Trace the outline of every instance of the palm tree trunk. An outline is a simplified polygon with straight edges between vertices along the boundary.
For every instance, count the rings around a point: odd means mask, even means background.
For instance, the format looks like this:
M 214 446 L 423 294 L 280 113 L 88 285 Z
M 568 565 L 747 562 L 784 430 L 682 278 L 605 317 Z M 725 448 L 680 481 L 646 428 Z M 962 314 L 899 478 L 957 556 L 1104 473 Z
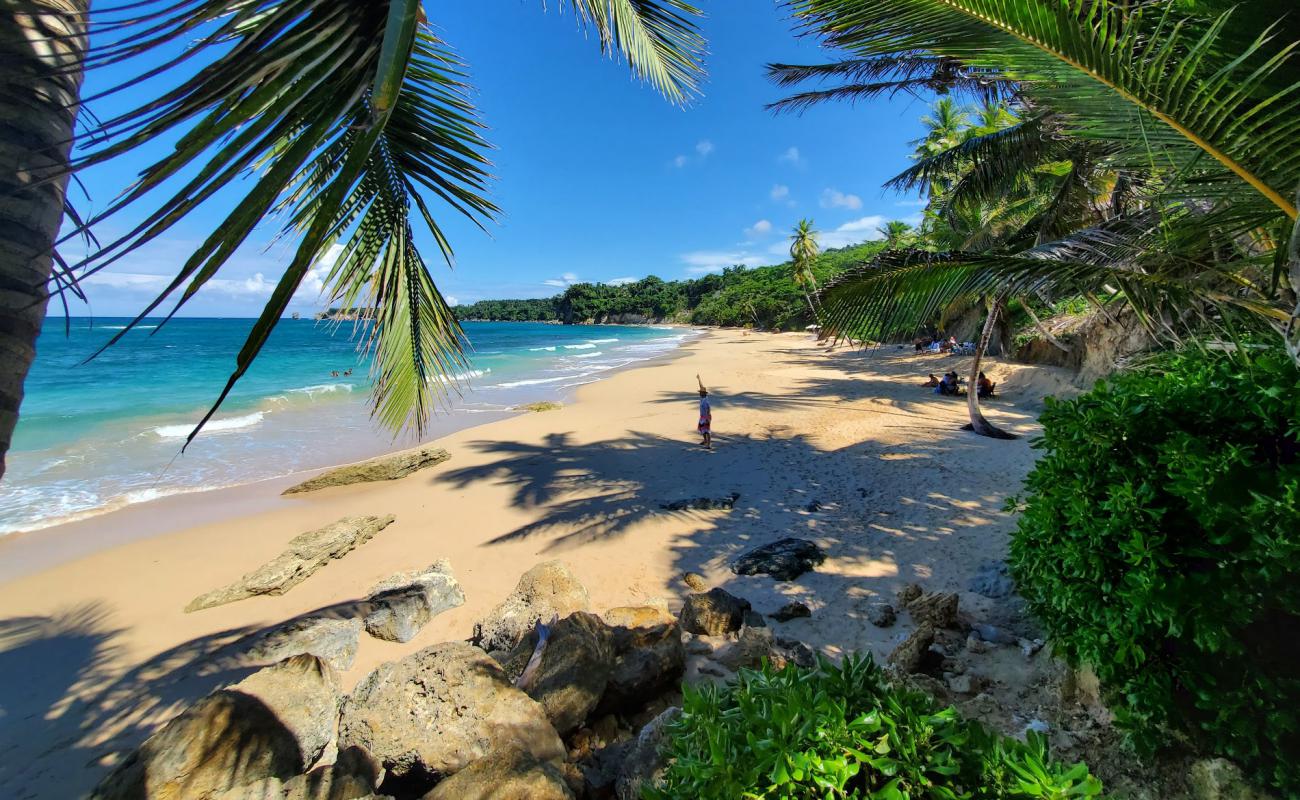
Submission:
M 1016 439 L 1015 435 L 1002 430 L 989 423 L 981 413 L 978 394 L 978 381 L 982 359 L 995 329 L 1003 298 L 998 297 L 991 305 L 975 352 L 967 385 L 968 410 L 971 422 L 964 429 L 971 430 L 980 435 L 1001 439 Z
M 4 476 L 5 460 L 18 419 L 25 378 L 35 357 L 35 346 L 45 314 L 53 262 L 53 246 L 62 223 L 68 158 L 79 99 L 88 0 L 30 0 L 20 5 L 0 2 L 0 78 L 6 85 L 0 93 L 0 478 Z
M 1052 345 L 1066 353 L 1072 352 L 1072 348 L 1063 343 L 1052 334 L 1041 321 L 1032 309 L 1027 298 L 1022 298 L 1022 305 L 1030 317 L 1039 333 Z

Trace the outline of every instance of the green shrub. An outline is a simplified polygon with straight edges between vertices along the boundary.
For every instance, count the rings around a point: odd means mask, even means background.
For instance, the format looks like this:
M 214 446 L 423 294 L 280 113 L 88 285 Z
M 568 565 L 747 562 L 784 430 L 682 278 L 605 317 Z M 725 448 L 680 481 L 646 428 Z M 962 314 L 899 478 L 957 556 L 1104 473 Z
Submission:
M 1168 357 L 1099 385 L 1091 392 L 1068 402 L 1049 402 L 1042 416 L 1044 433 L 1034 445 L 1044 452 L 1026 481 L 1018 529 L 1011 544 L 1011 569 L 1032 613 L 1044 623 L 1059 654 L 1095 668 L 1118 719 L 1147 750 L 1178 731 L 1198 749 L 1238 760 L 1256 780 L 1300 797 L 1300 467 L 1296 457 L 1300 420 L 1300 374 L 1282 353 L 1267 352 L 1247 364 L 1228 356 L 1196 352 Z
M 789 666 L 779 672 L 766 665 L 759 671 L 744 670 L 726 687 L 685 688 L 682 716 L 668 728 L 670 761 L 663 786 L 643 793 L 648 800 L 728 800 L 743 798 L 871 798 L 875 800 L 984 800 L 1026 798 L 1045 800 L 1100 797 L 1101 785 L 1082 764 L 1066 770 L 1048 760 L 1045 741 L 1032 732 L 1027 743 L 994 736 L 975 723 L 961 719 L 952 707 L 941 708 L 928 694 L 891 686 L 871 659 L 850 656 L 837 666 L 823 659 L 815 670 Z

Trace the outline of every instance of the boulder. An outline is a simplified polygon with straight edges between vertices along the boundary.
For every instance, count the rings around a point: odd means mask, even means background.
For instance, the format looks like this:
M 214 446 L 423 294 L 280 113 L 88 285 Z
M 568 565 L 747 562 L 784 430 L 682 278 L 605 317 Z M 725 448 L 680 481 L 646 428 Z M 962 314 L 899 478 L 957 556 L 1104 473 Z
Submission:
M 361 621 L 354 618 L 310 617 L 293 621 L 273 629 L 255 643 L 247 652 L 249 658 L 258 663 L 273 663 L 301 654 L 312 654 L 322 659 L 337 671 L 346 671 L 353 665 L 359 644 Z
M 731 570 L 738 575 L 768 574 L 776 580 L 791 581 L 824 562 L 826 556 L 823 550 L 815 543 L 809 540 L 796 538 L 784 538 L 753 550 L 743 555 L 731 565 Z
M 375 586 L 368 597 L 368 610 L 364 618 L 364 625 L 370 635 L 387 641 L 408 642 L 435 616 L 465 603 L 464 591 L 454 577 L 449 562 L 441 560 L 422 570 L 397 574 Z
M 510 651 L 531 631 L 537 622 L 565 617 L 577 611 L 589 611 L 590 603 L 587 591 L 562 561 L 548 561 L 535 566 L 522 575 L 513 593 L 477 624 L 478 643 L 487 651 L 499 650 Z
M 887 659 L 888 663 L 904 673 L 918 672 L 935 637 L 935 628 L 928 623 L 922 623 L 901 643 L 891 652 Z
M 714 636 L 739 630 L 744 620 L 744 614 L 752 608 L 748 601 L 733 595 L 721 588 L 715 588 L 705 593 L 695 593 L 687 596 L 680 614 L 680 621 L 682 629 L 690 633 Z
M 717 498 L 699 497 L 679 500 L 661 504 L 660 509 L 671 511 L 696 510 L 732 510 L 740 497 L 739 493 L 733 493 L 729 495 Z
M 956 625 L 959 600 L 955 593 L 945 592 L 924 593 L 909 603 L 907 609 L 916 623 L 928 623 L 936 628 L 952 628 Z
M 904 586 L 897 594 L 897 606 L 905 609 L 914 600 L 923 594 L 923 590 L 919 584 L 911 583 Z
M 644 726 L 624 759 L 616 785 L 616 797 L 620 800 L 641 800 L 643 786 L 656 784 L 661 778 L 666 762 L 663 745 L 668 735 L 667 727 L 681 716 L 681 708 L 671 707 L 661 713 Z
M 805 604 L 801 602 L 790 602 L 783 606 L 775 612 L 768 616 L 780 622 L 784 622 L 799 618 L 811 617 L 811 609 Z
M 518 686 L 540 704 L 558 733 L 566 735 L 581 726 L 602 698 L 614 666 L 613 633 L 598 616 L 584 612 L 576 612 L 549 626 L 549 633 L 534 670 Z M 522 661 L 526 665 L 536 646 L 538 636 L 534 632 L 522 640 L 508 661 L 508 669 Z M 529 655 L 521 659 L 522 652 Z
M 1272 800 L 1271 796 L 1257 789 L 1248 783 L 1240 767 L 1224 758 L 1201 759 L 1192 764 L 1188 772 L 1188 778 L 1193 800 Z
M 733 671 L 745 668 L 750 669 L 757 668 L 765 658 L 770 658 L 775 644 L 775 638 L 771 629 L 767 627 L 744 626 L 740 631 L 736 641 L 727 643 L 714 652 L 713 659 Z
M 803 668 L 811 668 L 817 665 L 817 654 L 809 645 L 801 641 L 777 637 L 772 648 L 770 658 L 774 667 L 779 670 L 790 664 Z
M 707 584 L 706 579 L 698 573 L 692 572 L 686 572 L 683 576 L 683 582 L 690 588 L 696 591 L 705 591 Z
M 445 449 L 429 446 L 421 446 L 329 470 L 319 475 L 285 490 L 282 494 L 287 495 L 309 492 L 321 489 L 358 483 L 394 480 L 405 477 L 418 471 L 444 462 L 451 457 Z
M 685 652 L 679 621 L 663 607 L 643 606 L 610 609 L 602 615 L 606 623 L 611 626 L 615 661 L 600 707 L 608 709 L 621 709 L 678 682 L 685 667 Z
M 305 580 L 331 560 L 340 558 L 353 549 L 367 541 L 394 521 L 394 515 L 383 516 L 347 517 L 325 527 L 303 533 L 291 539 L 286 549 L 274 559 L 232 584 L 196 597 L 184 608 L 187 613 L 217 606 L 260 595 L 280 595 Z
M 523 748 L 541 760 L 563 759 L 564 746 L 540 704 L 512 685 L 500 665 L 479 648 L 463 642 L 448 642 L 424 649 L 395 662 L 384 663 L 362 680 L 344 704 L 339 724 L 339 747 L 362 746 L 377 757 L 391 776 L 413 780 L 454 773 L 496 750 L 513 746 Z
M 209 798 L 239 787 L 272 778 L 284 781 L 303 773 L 317 760 L 333 738 L 340 700 L 338 674 L 322 660 L 312 655 L 300 655 L 254 673 L 233 686 L 216 691 L 194 704 L 150 737 L 99 784 L 91 796 L 97 800 L 137 800 L 141 798 Z
M 423 800 L 571 800 L 574 796 L 567 786 L 563 773 L 557 765 L 540 761 L 525 749 L 508 748 L 479 759 L 440 783 L 424 796 Z
M 322 765 L 305 774 L 284 780 L 274 777 L 248 784 L 211 796 L 209 800 L 366 800 L 374 797 L 383 775 L 382 767 L 369 753 L 358 747 L 349 747 L 340 752 L 334 764 Z
M 1005 561 L 999 560 L 990 560 L 982 563 L 967 585 L 969 591 L 989 598 L 998 599 L 1007 597 L 1014 593 L 1015 589 L 1014 582 L 1009 573 L 1009 568 Z

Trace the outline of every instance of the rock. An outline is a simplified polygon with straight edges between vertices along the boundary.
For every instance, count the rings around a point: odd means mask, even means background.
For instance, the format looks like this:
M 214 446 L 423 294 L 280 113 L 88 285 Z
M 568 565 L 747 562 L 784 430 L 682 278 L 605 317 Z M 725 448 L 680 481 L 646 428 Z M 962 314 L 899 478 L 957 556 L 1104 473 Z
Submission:
M 908 637 L 891 652 L 887 659 L 888 663 L 904 673 L 910 673 L 917 672 L 922 664 L 931 645 L 934 641 L 935 635 L 935 628 L 930 623 L 921 623 Z
M 956 694 L 975 694 L 979 692 L 982 687 L 981 682 L 973 676 L 964 674 L 960 675 L 954 675 L 946 679 L 947 688 Z
M 526 750 L 518 748 L 508 748 L 479 759 L 438 784 L 434 789 L 424 796 L 423 800 L 571 800 L 574 796 L 568 787 L 563 773 L 557 765 L 540 761 Z
M 918 623 L 928 623 L 937 628 L 951 628 L 956 624 L 959 599 L 955 593 L 945 592 L 941 593 L 924 593 L 910 602 L 907 607 L 914 621 Z
M 766 621 L 762 615 L 752 610 L 745 610 L 742 620 L 742 627 L 758 627 L 760 628 L 767 627 Z
M 364 543 L 395 520 L 393 515 L 381 517 L 347 517 L 325 527 L 303 533 L 291 539 L 286 549 L 274 559 L 232 584 L 196 597 L 184 608 L 187 613 L 217 606 L 260 595 L 281 595 L 307 578 L 333 559 L 337 559 Z
M 772 652 L 772 659 L 774 667 L 781 670 L 787 663 L 792 663 L 801 668 L 811 668 L 817 665 L 816 652 L 808 645 L 801 641 L 777 637 Z
M 784 538 L 744 554 L 730 566 L 732 571 L 739 575 L 769 574 L 776 580 L 791 581 L 825 561 L 825 554 L 819 546 L 812 541 L 796 538 Z
M 353 665 L 359 644 L 361 621 L 354 618 L 342 619 L 323 617 L 311 617 L 294 621 L 273 629 L 249 649 L 247 654 L 250 659 L 260 663 L 275 663 L 296 655 L 308 653 L 319 657 L 337 671 L 346 671 Z
M 617 710 L 679 682 L 685 665 L 685 650 L 682 640 L 682 630 L 677 619 L 663 608 L 649 607 L 626 607 L 608 610 L 602 617 L 612 629 L 615 661 L 601 704 L 602 709 Z
M 971 628 L 971 632 L 986 642 L 997 644 L 1008 644 L 1017 645 L 1019 640 L 1014 635 L 1003 629 L 993 625 L 985 623 L 972 623 Z
M 683 575 L 683 582 L 690 588 L 701 592 L 706 590 L 707 583 L 704 577 L 698 573 L 692 572 L 688 572 Z
M 732 510 L 740 497 L 739 493 L 733 493 L 725 497 L 716 498 L 699 497 L 669 502 L 660 505 L 660 509 L 671 511 L 696 510 Z
M 515 407 L 514 410 L 521 411 L 528 411 L 538 413 L 562 409 L 562 404 L 554 401 L 539 401 Z
M 804 507 L 805 512 L 814 513 L 819 512 L 823 507 L 819 501 L 813 500 Z
M 897 598 L 898 606 L 905 609 L 914 600 L 924 594 L 922 589 L 918 584 L 912 583 L 904 586 L 897 594 Z
M 690 638 L 685 642 L 684 647 L 685 651 L 691 655 L 702 655 L 707 656 L 712 654 L 714 650 L 713 645 L 707 641 L 696 637 L 690 634 L 685 635 Z
M 464 604 L 465 600 L 463 590 L 454 577 L 449 562 L 441 560 L 423 570 L 397 574 L 375 586 L 371 591 L 367 601 L 369 609 L 364 618 L 364 625 L 369 635 L 388 641 L 409 642 L 434 616 Z
M 1271 796 L 1253 787 L 1247 782 L 1241 769 L 1234 763 L 1222 758 L 1211 758 L 1197 761 L 1190 766 L 1188 776 L 1192 797 L 1196 800 L 1271 800 Z
M 991 648 L 990 644 L 985 642 L 978 634 L 972 631 L 968 636 L 966 640 L 966 649 L 972 653 L 979 654 L 987 653 Z
M 681 708 L 670 707 L 652 720 L 641 730 L 622 764 L 616 786 L 616 797 L 620 800 L 641 800 L 643 786 L 656 784 L 661 779 L 666 761 L 665 755 L 660 750 L 668 734 L 667 727 L 681 716 Z
M 696 593 L 687 596 L 680 615 L 682 629 L 690 633 L 714 636 L 739 630 L 743 622 L 745 612 L 751 609 L 750 603 L 746 600 L 739 598 L 720 588 L 715 588 L 705 593 Z
M 775 642 L 774 634 L 770 628 L 745 626 L 741 630 L 736 641 L 728 643 L 717 649 L 713 655 L 713 659 L 733 672 L 743 668 L 750 669 L 757 668 L 765 658 L 770 658 Z
M 362 800 L 374 797 L 384 772 L 376 759 L 362 748 L 350 747 L 340 752 L 334 764 L 320 766 L 307 773 L 284 780 L 274 777 L 241 786 L 209 797 L 208 800 Z
M 480 643 L 485 650 L 500 650 L 511 651 L 533 628 L 538 621 L 548 622 L 553 618 L 563 618 L 577 611 L 589 611 L 590 603 L 587 591 L 562 561 L 548 561 L 535 566 L 522 575 L 512 594 L 478 623 Z
M 445 449 L 429 446 L 421 446 L 329 470 L 315 477 L 287 489 L 282 494 L 287 495 L 309 492 L 321 489 L 358 483 L 394 480 L 405 477 L 418 471 L 447 461 L 451 456 Z
M 1023 655 L 1027 658 L 1031 658 L 1036 654 L 1044 647 L 1045 643 L 1042 639 L 1031 639 L 1019 638 L 1017 643 Z
M 799 618 L 811 617 L 811 609 L 805 604 L 801 602 L 790 602 L 768 616 L 780 622 L 784 622 Z
M 893 626 L 897 619 L 896 611 L 892 605 L 879 603 L 868 606 L 867 613 L 867 617 L 870 623 L 878 627 L 885 628 Z
M 1010 577 L 1008 566 L 1005 561 L 997 560 L 990 560 L 982 563 L 967 585 L 968 591 L 995 599 L 1006 598 L 1015 592 L 1014 580 Z
M 449 642 L 426 648 L 395 662 L 384 663 L 363 679 L 344 704 L 339 724 L 339 746 L 362 746 L 375 755 L 392 776 L 414 780 L 455 773 L 496 750 L 513 746 L 523 748 L 540 760 L 562 759 L 566 751 L 541 705 L 511 684 L 500 666 L 479 648 L 462 642 Z
M 271 778 L 287 780 L 306 771 L 316 761 L 332 739 L 340 701 L 338 675 L 323 660 L 311 655 L 300 655 L 256 672 L 230 687 L 211 693 L 165 725 L 102 781 L 91 796 L 97 800 L 137 800 L 141 798 L 204 798 Z
M 552 624 L 535 671 L 529 677 L 527 684 L 519 687 L 541 705 L 556 731 L 563 736 L 578 728 L 601 700 L 614 667 L 613 632 L 597 616 L 584 612 L 576 612 Z M 534 633 L 521 641 L 515 652 L 525 650 L 531 655 L 538 637 Z M 512 666 L 517 660 L 513 653 L 509 662 Z

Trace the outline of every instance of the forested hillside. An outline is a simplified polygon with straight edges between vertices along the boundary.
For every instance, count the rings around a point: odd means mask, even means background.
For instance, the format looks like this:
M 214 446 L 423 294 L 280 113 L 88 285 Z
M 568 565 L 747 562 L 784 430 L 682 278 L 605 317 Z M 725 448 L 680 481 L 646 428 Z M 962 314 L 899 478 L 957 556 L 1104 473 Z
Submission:
M 811 323 L 812 319 L 805 292 L 793 281 L 791 266 L 787 263 L 756 268 L 728 267 L 721 273 L 684 281 L 665 281 L 653 275 L 624 286 L 592 283 L 576 283 L 555 297 L 542 299 L 487 300 L 454 308 L 459 320 L 517 321 L 556 321 L 574 324 L 586 323 L 664 321 L 727 326 L 752 326 L 768 329 L 795 329 Z M 850 267 L 870 259 L 884 247 L 883 242 L 871 242 L 822 252 L 812 265 L 818 284 L 826 281 Z

